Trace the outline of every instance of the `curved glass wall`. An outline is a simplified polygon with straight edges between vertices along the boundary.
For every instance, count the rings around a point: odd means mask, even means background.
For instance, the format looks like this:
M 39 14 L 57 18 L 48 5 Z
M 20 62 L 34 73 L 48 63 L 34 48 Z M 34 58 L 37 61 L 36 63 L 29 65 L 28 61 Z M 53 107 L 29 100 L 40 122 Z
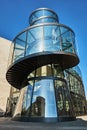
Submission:
M 29 115 L 30 113 L 31 117 L 37 116 L 44 117 L 57 117 L 56 104 L 54 92 L 54 88 L 53 81 L 52 79 L 35 79 L 37 80 L 33 81 L 32 82 L 36 82 L 32 85 L 34 86 L 29 85 L 27 88 L 27 91 L 25 95 L 29 97 L 30 98 L 24 97 L 23 109 L 21 110 L 23 111 L 25 107 L 26 109 L 26 110 L 24 114 L 24 116 L 26 112 L 26 115 Z M 32 93 L 32 88 L 33 90 L 33 96 Z M 29 99 L 32 98 L 31 100 Z M 31 81 L 29 82 L 30 83 Z
M 62 25 L 54 24 L 42 24 L 44 25 L 35 26 L 29 29 L 28 29 L 22 33 L 17 36 L 13 42 L 15 44 L 14 48 L 13 61 L 15 61 L 26 56 L 34 54 L 41 52 L 58 52 L 62 51 L 66 53 L 76 54 L 76 50 L 74 48 L 75 41 L 74 38 L 75 40 L 74 36 L 75 37 L 73 32 L 67 27 Z
M 40 8 L 42 9 L 38 9 L 34 11 L 33 11 L 29 18 L 29 22 L 31 26 L 33 24 L 34 25 L 35 24 L 47 22 L 49 21 L 50 22 L 59 22 L 58 19 L 58 17 L 55 12 L 49 9 L 45 8 Z
M 72 73 L 74 75 L 80 78 L 82 78 L 81 70 L 80 70 L 79 66 L 74 66 L 76 67 L 70 68 L 67 70 Z
M 80 68 L 77 66 L 76 67 L 68 69 L 69 70 L 65 70 L 67 80 L 68 84 L 68 85 L 72 99 L 74 106 L 76 115 L 81 115 L 86 113 L 86 101 L 85 97 L 84 86 L 82 80 Z
M 28 85 L 24 88 L 24 92 L 22 94 L 20 98 L 24 97 L 23 98 L 23 102 L 20 110 L 22 111 L 17 111 L 15 114 L 15 116 L 20 115 L 23 117 L 27 117 L 32 118 L 40 117 L 51 118 L 55 118 L 59 119 L 63 117 L 73 117 L 74 115 L 73 107 L 72 102 L 69 91 L 68 90 L 67 84 L 64 78 L 64 75 L 60 66 L 58 65 L 48 65 L 39 68 L 32 72 L 28 77 Z M 20 104 L 19 102 L 18 104 Z
M 70 91 L 74 92 L 75 93 L 79 94 L 85 97 L 84 88 L 84 86 L 82 80 L 81 72 L 79 67 L 77 66 L 66 70 L 65 69 L 67 80 L 68 82 L 70 87 Z
M 35 21 L 34 22 L 33 24 L 32 22 L 33 25 L 38 24 L 45 23 L 43 22 L 47 23 L 49 20 L 50 24 L 52 22 L 57 23 L 57 20 L 55 18 L 48 16 L 50 17 L 44 16 L 42 17 L 41 17 Z

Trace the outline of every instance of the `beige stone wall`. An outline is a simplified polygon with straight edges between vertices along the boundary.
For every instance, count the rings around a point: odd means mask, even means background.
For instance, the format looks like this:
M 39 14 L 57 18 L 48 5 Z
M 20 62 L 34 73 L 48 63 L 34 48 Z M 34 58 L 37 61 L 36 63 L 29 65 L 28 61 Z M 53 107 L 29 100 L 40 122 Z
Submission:
M 10 86 L 8 82 L 6 80 L 6 73 L 8 61 L 9 54 L 11 43 L 11 41 L 5 39 L 0 37 L 0 110 L 1 108 L 4 112 L 6 110 L 7 98 L 9 97 L 10 91 Z

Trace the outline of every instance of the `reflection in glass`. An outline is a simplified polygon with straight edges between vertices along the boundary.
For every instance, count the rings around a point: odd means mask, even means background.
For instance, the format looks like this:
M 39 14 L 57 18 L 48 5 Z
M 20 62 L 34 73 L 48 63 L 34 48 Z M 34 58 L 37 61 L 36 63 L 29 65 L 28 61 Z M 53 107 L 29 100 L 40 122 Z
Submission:
M 22 110 L 22 115 L 27 115 L 27 117 L 30 113 L 30 109 L 29 108 L 31 107 L 31 103 L 32 93 L 33 88 L 32 83 L 32 81 L 30 82 L 31 84 L 26 87 L 26 90 L 24 96 Z
M 44 79 L 43 80 L 37 81 L 35 81 L 34 88 L 33 96 L 32 103 L 32 113 L 31 111 L 32 116 L 36 116 L 36 114 L 35 114 L 33 109 L 35 105 L 33 104 L 36 104 L 38 98 L 38 100 L 42 103 L 39 103 L 35 109 L 38 111 L 40 111 L 41 115 L 38 116 L 49 117 L 57 117 L 56 106 L 55 98 L 54 91 L 53 80 L 47 79 L 48 80 Z M 38 109 L 42 108 L 41 109 L 41 110 Z M 41 108 L 40 106 L 41 104 Z
M 28 84 L 26 88 L 24 90 L 22 98 L 23 97 L 22 109 L 21 114 L 23 117 L 36 118 L 56 118 L 58 119 L 62 117 L 73 117 L 74 115 L 73 103 L 71 97 L 69 89 L 67 85 L 67 83 L 65 79 L 64 78 L 64 74 L 62 70 L 60 65 L 58 64 L 48 64 L 50 65 L 43 66 L 39 68 L 38 68 L 31 73 L 27 78 L 28 78 Z
M 15 60 L 15 61 L 25 56 L 32 55 L 30 54 L 35 54 L 41 52 L 53 52 L 62 51 L 66 53 L 74 53 L 75 55 L 76 51 L 76 48 L 74 48 L 75 44 L 75 37 L 73 32 L 67 27 L 62 25 L 56 24 L 54 24 L 54 25 L 50 23 L 51 24 L 40 25 L 36 27 L 28 28 L 26 31 L 26 33 L 24 32 L 19 35 L 18 36 L 14 41 L 15 47 L 14 46 L 14 51 L 13 60 Z M 25 38 L 26 35 L 26 40 Z M 24 37 L 24 41 L 23 39 Z
M 56 95 L 57 105 L 59 117 L 63 117 L 61 116 L 66 117 L 70 117 L 71 115 L 71 118 L 74 114 L 73 111 L 73 107 L 71 97 L 68 89 L 64 81 L 61 81 L 55 80 L 55 87 Z

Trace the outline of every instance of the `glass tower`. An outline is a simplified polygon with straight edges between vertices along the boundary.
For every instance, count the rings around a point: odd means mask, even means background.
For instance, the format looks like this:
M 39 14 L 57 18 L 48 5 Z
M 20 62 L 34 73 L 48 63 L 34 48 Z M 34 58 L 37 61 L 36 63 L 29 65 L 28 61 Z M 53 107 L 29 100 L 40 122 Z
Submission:
M 48 122 L 54 121 L 71 120 L 75 119 L 75 115 L 74 106 L 72 99 L 72 98 L 69 87 L 68 78 L 66 78 L 66 74 L 65 70 L 75 66 L 79 63 L 79 59 L 77 53 L 75 43 L 75 35 L 72 29 L 65 25 L 59 23 L 59 21 L 58 17 L 56 13 L 50 9 L 46 8 L 40 8 L 34 11 L 33 11 L 29 18 L 29 22 L 30 26 L 23 31 L 17 35 L 13 41 L 11 54 L 10 61 L 10 65 L 7 71 L 6 76 L 8 82 L 13 86 L 18 89 L 20 89 L 20 95 L 16 105 L 13 117 L 13 119 L 27 121 L 50 121 Z

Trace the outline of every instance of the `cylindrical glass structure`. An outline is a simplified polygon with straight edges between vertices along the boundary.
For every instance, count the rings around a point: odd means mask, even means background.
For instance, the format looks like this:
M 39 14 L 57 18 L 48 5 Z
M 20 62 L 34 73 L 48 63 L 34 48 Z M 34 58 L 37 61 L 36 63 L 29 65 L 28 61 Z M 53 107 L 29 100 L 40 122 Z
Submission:
M 48 121 L 50 122 L 75 119 L 75 114 L 71 97 L 66 78 L 64 72 L 64 70 L 74 66 L 78 64 L 79 62 L 75 45 L 75 35 L 72 29 L 65 25 L 59 23 L 58 17 L 55 12 L 49 9 L 45 8 L 41 8 L 32 12 L 32 13 L 29 18 L 29 22 L 30 26 L 23 31 L 17 35 L 13 41 L 14 46 L 12 55 L 11 64 L 8 69 L 6 76 L 9 83 L 15 87 L 19 89 L 21 89 L 20 95 L 15 109 L 14 115 L 14 119 L 24 120 L 31 121 Z
M 40 8 L 36 10 L 32 12 L 32 13 L 29 18 L 29 24 L 31 25 L 44 23 L 48 22 L 52 23 L 50 22 L 57 22 L 58 23 L 59 22 L 58 17 L 54 11 L 50 9 L 44 8 Z
M 21 120 L 32 121 L 50 121 L 48 122 L 55 121 L 59 121 L 70 118 L 73 119 L 75 115 L 74 114 L 72 102 L 70 94 L 68 89 L 66 80 L 64 78 L 64 74 L 60 65 L 56 65 L 52 64 L 54 65 L 49 65 L 41 67 L 35 70 L 30 74 L 29 75 L 27 81 L 28 79 L 28 83 L 25 88 L 23 88 L 24 90 L 20 95 L 18 104 L 17 105 L 16 111 L 14 114 L 14 119 L 16 119 L 21 116 Z M 22 99 L 22 102 L 21 109 L 17 109 L 19 108 L 20 108 L 21 101 Z

